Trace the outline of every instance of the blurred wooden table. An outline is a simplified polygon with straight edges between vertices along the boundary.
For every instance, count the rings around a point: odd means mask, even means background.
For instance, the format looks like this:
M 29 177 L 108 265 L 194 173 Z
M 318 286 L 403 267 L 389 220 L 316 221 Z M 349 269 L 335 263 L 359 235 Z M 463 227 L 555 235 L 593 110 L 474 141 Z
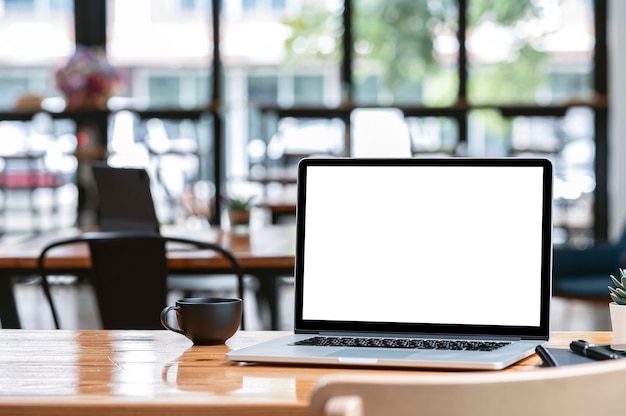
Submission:
M 0 330 L 0 415 L 104 415 L 108 416 L 137 414 L 146 415 L 301 415 L 306 414 L 310 390 L 322 376 L 333 373 L 372 374 L 414 374 L 416 370 L 394 370 L 300 366 L 238 365 L 227 361 L 224 354 L 229 350 L 254 344 L 287 333 L 278 331 L 240 331 L 223 346 L 194 346 L 183 336 L 167 331 L 144 331 Z M 555 332 L 551 338 L 549 346 L 567 348 L 571 340 L 580 338 L 599 343 L 610 343 L 611 332 Z M 503 371 L 539 371 L 540 359 L 534 355 Z M 429 371 L 445 377 L 450 371 Z
M 268 300 L 271 310 L 271 328 L 276 329 L 278 325 L 276 284 L 278 277 L 293 275 L 295 250 L 295 225 L 273 225 L 256 229 L 251 229 L 249 234 L 241 235 L 224 232 L 218 227 L 195 230 L 163 227 L 162 234 L 185 237 L 217 243 L 231 251 L 239 261 L 245 274 L 253 275 L 259 278 L 262 294 Z M 43 247 L 54 240 L 77 235 L 80 231 L 75 229 L 45 233 L 18 243 L 5 243 L 0 245 L 0 322 L 3 328 L 12 328 L 17 329 L 21 327 L 13 293 L 12 281 L 15 276 L 27 276 L 37 273 L 37 259 Z M 169 252 L 168 265 L 172 273 L 219 273 L 230 268 L 227 262 L 218 256 L 208 257 L 206 253 L 182 250 Z M 64 273 L 87 272 L 91 266 L 87 244 L 62 247 L 51 251 L 46 263 L 49 269 Z
M 267 198 L 260 201 L 255 204 L 261 208 L 268 210 L 270 214 L 272 224 L 276 224 L 280 223 L 280 219 L 283 217 L 287 218 L 288 217 L 295 219 L 296 211 L 296 204 L 295 199 L 290 201 L 286 199 L 280 200 L 281 199 L 275 200 Z

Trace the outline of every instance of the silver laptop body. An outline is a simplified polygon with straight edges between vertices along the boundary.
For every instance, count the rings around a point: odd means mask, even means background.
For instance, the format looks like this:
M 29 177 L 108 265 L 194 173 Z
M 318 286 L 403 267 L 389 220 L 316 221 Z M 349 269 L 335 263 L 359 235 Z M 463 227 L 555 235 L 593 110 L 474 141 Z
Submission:
M 552 167 L 547 159 L 503 158 L 496 159 L 456 158 L 435 159 L 423 158 L 400 159 L 306 158 L 299 163 L 298 182 L 294 334 L 227 353 L 227 358 L 233 361 L 264 363 L 468 369 L 502 369 L 532 354 L 536 346 L 547 342 L 549 333 L 549 310 L 551 293 Z

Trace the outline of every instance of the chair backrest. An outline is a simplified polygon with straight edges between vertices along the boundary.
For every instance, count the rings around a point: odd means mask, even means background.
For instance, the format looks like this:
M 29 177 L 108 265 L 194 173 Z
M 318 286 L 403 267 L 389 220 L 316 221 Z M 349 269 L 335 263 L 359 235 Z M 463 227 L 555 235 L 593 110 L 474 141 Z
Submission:
M 102 164 L 93 164 L 92 169 L 98 196 L 97 212 L 99 231 L 117 231 L 159 232 L 160 226 L 151 192 L 150 178 L 148 172 L 142 168 L 115 168 Z
M 38 270 L 42 277 L 41 284 L 50 306 L 56 329 L 60 328 L 60 323 L 47 278 L 48 274 L 45 265 L 45 259 L 51 250 L 62 245 L 82 243 L 88 243 L 91 255 L 92 267 L 91 277 L 96 296 L 103 329 L 162 329 L 158 314 L 166 305 L 168 288 L 167 283 L 168 269 L 166 251 L 166 243 L 174 243 L 183 248 L 210 250 L 220 254 L 229 261 L 238 280 L 238 295 L 243 301 L 243 276 L 239 263 L 232 253 L 218 245 L 206 242 L 188 239 L 163 236 L 157 233 L 101 232 L 103 233 L 87 233 L 77 237 L 56 241 L 45 247 L 40 254 L 38 261 Z
M 604 362 L 538 369 L 529 371 L 505 371 L 477 373 L 431 373 L 404 375 L 331 375 L 319 381 L 312 392 L 309 411 L 310 416 L 368 416 L 409 415 L 432 416 L 494 416 L 498 415 L 517 416 L 542 416 L 555 415 L 582 416 L 608 414 L 614 413 L 619 406 L 618 400 L 626 394 L 626 360 L 610 360 Z

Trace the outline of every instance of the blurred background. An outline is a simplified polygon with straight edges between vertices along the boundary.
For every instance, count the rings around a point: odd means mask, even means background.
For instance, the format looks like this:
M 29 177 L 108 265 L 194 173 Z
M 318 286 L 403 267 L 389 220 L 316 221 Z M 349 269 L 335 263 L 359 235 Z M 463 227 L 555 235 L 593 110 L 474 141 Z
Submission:
M 89 179 L 82 180 L 85 190 L 74 188 L 81 162 L 105 158 L 113 166 L 145 166 L 151 171 L 163 222 L 182 221 L 193 215 L 214 223 L 219 220 L 218 195 L 227 191 L 263 196 L 278 186 L 267 179 L 268 173 L 293 165 L 300 157 L 311 154 L 409 156 L 454 155 L 484 156 L 539 155 L 551 158 L 556 165 L 555 206 L 555 242 L 583 244 L 592 237 L 608 237 L 608 182 L 607 1 L 565 0 L 518 1 L 388 0 L 240 0 L 225 2 L 205 0 L 137 0 L 130 2 L 110 0 L 1 0 L 0 5 L 0 159 L 2 170 L 44 169 L 55 174 L 35 194 L 36 203 L 59 209 L 55 226 L 72 225 L 79 204 L 84 223 L 89 223 Z M 101 48 L 120 78 L 102 114 L 68 114 L 55 74 L 76 52 L 76 45 Z M 27 221 L 4 221 L 1 232 L 31 231 Z M 11 183 L 4 183 L 2 208 L 10 209 Z
M 201 228 L 222 223 L 222 196 L 241 195 L 256 201 L 255 221 L 260 224 L 293 220 L 296 161 L 305 156 L 473 157 L 538 156 L 550 158 L 555 165 L 554 244 L 582 248 L 620 234 L 626 212 L 620 161 L 626 150 L 621 141 L 624 81 L 618 75 L 625 66 L 616 52 L 626 36 L 616 23 L 626 12 L 621 2 L 605 0 L 340 0 L 0 0 L 0 234 L 4 239 L 23 238 L 46 230 L 95 224 L 93 185 L 89 164 L 103 161 L 112 166 L 136 166 L 148 168 L 160 222 Z M 75 92 L 87 88 L 98 94 L 76 100 Z

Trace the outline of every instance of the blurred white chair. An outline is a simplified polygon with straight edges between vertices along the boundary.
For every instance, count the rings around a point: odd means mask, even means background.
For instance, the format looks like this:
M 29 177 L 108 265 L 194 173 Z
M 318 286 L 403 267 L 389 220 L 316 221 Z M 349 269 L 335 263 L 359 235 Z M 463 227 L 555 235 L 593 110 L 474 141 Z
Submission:
M 412 157 L 410 146 L 411 141 L 408 128 L 401 111 L 396 109 L 357 109 L 352 114 L 352 144 L 351 155 L 355 157 Z
M 395 416 L 412 415 L 435 416 L 546 416 L 550 415 L 585 416 L 618 413 L 620 405 L 617 401 L 626 394 L 626 360 L 610 360 L 601 362 L 539 369 L 527 371 L 511 371 L 460 373 L 431 373 L 400 375 L 332 375 L 320 380 L 312 392 L 309 415 L 314 416 Z

